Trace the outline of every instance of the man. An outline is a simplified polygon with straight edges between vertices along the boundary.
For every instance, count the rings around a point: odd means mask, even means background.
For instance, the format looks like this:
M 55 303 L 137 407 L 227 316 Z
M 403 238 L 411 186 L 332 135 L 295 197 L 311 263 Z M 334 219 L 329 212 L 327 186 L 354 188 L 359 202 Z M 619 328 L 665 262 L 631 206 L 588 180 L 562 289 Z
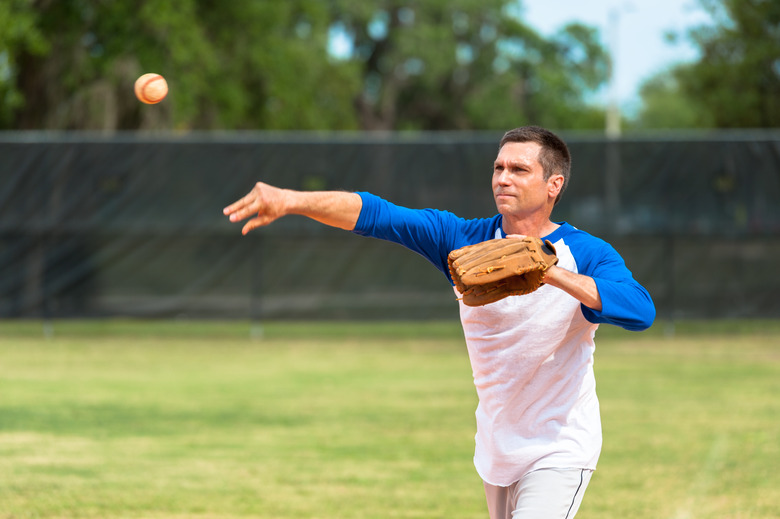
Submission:
M 285 215 L 297 214 L 362 235 L 393 241 L 423 255 L 450 279 L 447 258 L 450 251 L 487 240 L 525 235 L 552 241 L 559 261 L 544 273 L 544 286 L 529 295 L 511 296 L 491 304 L 473 307 L 460 303 L 460 313 L 478 396 L 475 466 L 483 481 L 491 519 L 570 519 L 576 514 L 601 450 L 601 424 L 593 370 L 594 334 L 600 323 L 611 323 L 633 331 L 649 328 L 655 317 L 655 308 L 647 291 L 635 281 L 619 255 L 610 245 L 564 222 L 553 222 L 550 214 L 569 181 L 571 160 L 566 144 L 552 132 L 538 127 L 520 127 L 504 134 L 493 168 L 492 187 L 498 214 L 490 218 L 466 220 L 444 211 L 410 209 L 397 206 L 368 193 L 286 191 L 259 182 L 248 195 L 223 210 L 233 223 L 252 217 L 243 227 L 243 234 Z

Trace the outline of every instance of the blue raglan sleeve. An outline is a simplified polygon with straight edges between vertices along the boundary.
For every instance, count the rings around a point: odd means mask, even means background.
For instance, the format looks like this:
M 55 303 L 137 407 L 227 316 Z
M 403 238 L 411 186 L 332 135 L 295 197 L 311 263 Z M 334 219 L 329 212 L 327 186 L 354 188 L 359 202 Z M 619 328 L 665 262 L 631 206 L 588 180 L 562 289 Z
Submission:
M 382 239 L 399 244 L 423 256 L 447 277 L 451 281 L 447 260 L 449 252 L 466 245 L 483 241 L 490 238 L 497 225 L 497 217 L 488 219 L 466 220 L 446 211 L 431 209 L 412 209 L 396 205 L 370 193 L 359 192 L 363 202 L 361 212 L 354 230 L 354 234 Z
M 353 232 L 359 235 L 372 237 L 397 243 L 423 256 L 448 277 L 447 257 L 453 238 L 453 230 L 457 228 L 458 217 L 449 212 L 430 209 L 413 209 L 397 206 L 370 193 L 358 192 L 364 202 L 359 219 Z
M 592 277 L 596 283 L 602 303 L 602 311 L 597 311 L 582 305 L 582 311 L 587 320 L 594 323 L 606 323 L 616 325 L 628 330 L 639 331 L 649 328 L 655 319 L 656 312 L 654 304 L 648 291 L 634 279 L 631 271 L 627 268 L 623 259 L 612 246 L 601 240 L 592 237 L 587 242 L 583 242 L 575 255 L 580 273 Z

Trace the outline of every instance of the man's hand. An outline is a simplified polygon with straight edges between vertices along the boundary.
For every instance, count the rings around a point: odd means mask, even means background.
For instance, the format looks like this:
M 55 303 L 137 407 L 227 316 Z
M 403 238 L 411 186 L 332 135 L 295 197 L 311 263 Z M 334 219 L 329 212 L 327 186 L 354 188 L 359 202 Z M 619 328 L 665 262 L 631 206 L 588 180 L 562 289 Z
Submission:
M 225 208 L 222 212 L 234 223 L 256 215 L 247 222 L 241 230 L 244 235 L 256 228 L 267 225 L 283 216 L 295 214 L 304 216 L 330 226 L 352 231 L 358 220 L 362 206 L 362 198 L 356 193 L 329 191 L 297 191 L 277 188 L 259 181 L 250 192 L 238 201 Z
M 242 227 L 243 236 L 255 228 L 267 225 L 287 214 L 286 203 L 288 196 L 286 191 L 261 182 L 258 182 L 248 194 L 236 202 L 225 208 L 222 212 L 233 222 L 238 222 L 257 214 Z

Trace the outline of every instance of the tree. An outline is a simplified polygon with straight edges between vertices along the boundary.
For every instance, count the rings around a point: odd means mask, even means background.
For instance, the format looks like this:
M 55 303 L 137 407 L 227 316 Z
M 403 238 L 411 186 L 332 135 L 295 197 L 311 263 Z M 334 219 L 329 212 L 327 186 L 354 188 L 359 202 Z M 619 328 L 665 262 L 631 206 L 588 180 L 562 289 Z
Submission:
M 746 128 L 780 126 L 780 2 L 761 0 L 700 0 L 701 5 L 708 11 L 715 23 L 696 27 L 687 34 L 700 51 L 701 59 L 693 63 L 680 65 L 650 80 L 641 91 L 644 107 L 638 122 L 641 126 Z
M 511 10 L 518 2 L 506 0 L 432 0 L 424 2 L 332 0 L 333 17 L 340 30 L 347 34 L 354 48 L 348 60 L 361 66 L 362 87 L 355 100 L 361 125 L 364 129 L 499 129 L 531 122 L 561 128 L 598 128 L 603 126 L 603 110 L 590 108 L 583 99 L 603 83 L 607 75 L 607 58 L 596 31 L 582 25 L 570 25 L 548 41 L 521 21 L 521 13 Z
M 39 55 L 49 52 L 49 45 L 45 38 L 36 24 L 36 15 L 30 2 L 23 0 L 11 0 L 0 3 L 0 127 L 4 127 L 10 124 L 13 118 L 13 112 L 23 106 L 25 99 L 23 94 L 15 83 L 14 72 L 18 66 L 18 58 L 20 54 Z
M 16 0 L 1 5 L 0 16 L 9 29 L 0 36 L 0 68 L 5 57 L 4 77 L 0 76 L 0 92 L 6 99 L 0 106 L 0 125 L 20 129 L 91 129 L 102 130 L 152 128 L 180 129 L 253 128 L 286 129 L 295 128 L 355 128 L 355 120 L 348 117 L 351 100 L 347 93 L 352 87 L 348 76 L 327 59 L 325 41 L 329 23 L 319 1 L 307 0 L 280 2 L 241 0 L 219 2 L 212 0 L 114 0 L 107 2 L 40 0 Z M 162 72 L 171 87 L 167 100 L 153 107 L 139 104 L 132 95 L 134 80 L 144 72 Z
M 684 128 L 714 128 L 713 112 L 704 110 L 685 95 L 677 79 L 676 68 L 666 71 L 659 73 L 643 83 L 640 89 L 640 96 L 642 100 L 642 105 L 636 121 L 631 122 L 632 128 L 659 129 Z
M 238 129 L 409 130 L 500 129 L 530 123 L 559 128 L 601 128 L 604 110 L 586 103 L 587 95 L 606 81 L 607 57 L 594 29 L 572 24 L 547 40 L 523 23 L 518 0 L 228 0 L 114 0 L 108 1 L 6 0 L 0 6 L 0 92 L 0 127 L 22 129 L 90 129 L 94 130 L 165 129 Z M 146 72 L 163 73 L 171 89 L 166 101 L 151 107 L 138 103 L 131 94 L 134 79 Z M 351 42 L 351 51 L 338 56 L 329 49 L 336 36 Z
M 352 93 L 359 87 L 355 69 L 328 56 L 328 38 L 331 25 L 327 5 L 320 0 L 268 1 L 246 0 L 201 0 L 200 18 L 218 59 L 220 79 L 215 80 L 209 87 L 209 118 L 201 117 L 197 127 L 212 128 L 291 130 L 296 129 L 324 129 L 339 130 L 358 129 L 352 103 Z
M 10 23 L 18 27 L 21 20 L 29 20 L 31 32 L 40 35 L 41 44 L 36 46 L 9 46 L 3 51 L 13 57 L 11 90 L 20 94 L 22 102 L 11 106 L 3 105 L 4 120 L 10 120 L 13 127 L 20 129 L 117 129 L 156 125 L 148 115 L 169 120 L 173 109 L 168 102 L 155 112 L 148 111 L 146 119 L 132 96 L 132 86 L 135 78 L 145 71 L 164 71 L 166 62 L 175 64 L 177 70 L 185 71 L 198 63 L 208 68 L 214 60 L 193 21 L 194 6 L 191 1 L 134 3 L 126 1 L 108 2 L 61 2 L 49 0 L 18 0 L 12 5 Z M 187 105 L 178 101 L 177 106 Z

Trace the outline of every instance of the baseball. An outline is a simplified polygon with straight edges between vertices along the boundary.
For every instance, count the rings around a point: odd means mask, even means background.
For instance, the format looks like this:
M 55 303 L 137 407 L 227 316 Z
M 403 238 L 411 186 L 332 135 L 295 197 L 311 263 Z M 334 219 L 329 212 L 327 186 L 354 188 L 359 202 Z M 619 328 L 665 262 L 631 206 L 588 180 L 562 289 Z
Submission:
M 135 83 L 135 96 L 142 102 L 148 104 L 155 104 L 161 102 L 168 92 L 168 86 L 166 81 L 160 74 L 152 73 L 146 73 L 139 77 Z

